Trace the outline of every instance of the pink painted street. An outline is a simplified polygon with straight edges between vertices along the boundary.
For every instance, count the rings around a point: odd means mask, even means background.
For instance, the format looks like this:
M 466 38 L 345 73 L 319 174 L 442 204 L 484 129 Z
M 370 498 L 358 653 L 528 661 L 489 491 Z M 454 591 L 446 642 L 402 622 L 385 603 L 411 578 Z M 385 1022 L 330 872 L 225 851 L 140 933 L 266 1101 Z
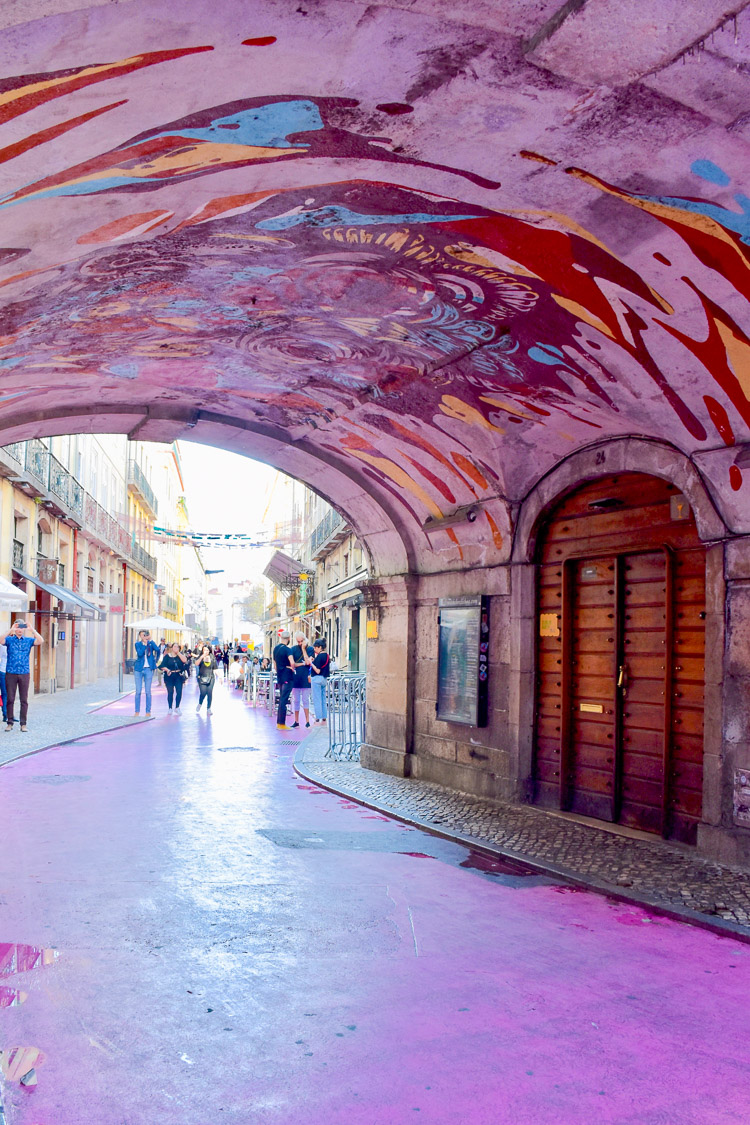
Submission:
M 304 782 L 292 768 L 300 732 L 278 733 L 271 717 L 220 686 L 211 719 L 194 713 L 191 683 L 183 715 L 165 715 L 163 691 L 155 690 L 154 719 L 11 762 L 0 770 L 3 815 L 0 917 L 0 1039 L 7 1065 L 36 1070 L 36 1087 L 7 1081 L 5 1111 L 9 1125 L 196 1125 L 400 1123 L 417 1119 L 437 1125 L 586 1122 L 691 1125 L 748 1121 L 750 1099 L 746 1081 L 750 945 L 565 885 L 407 826 Z M 128 696 L 111 710 L 130 711 Z

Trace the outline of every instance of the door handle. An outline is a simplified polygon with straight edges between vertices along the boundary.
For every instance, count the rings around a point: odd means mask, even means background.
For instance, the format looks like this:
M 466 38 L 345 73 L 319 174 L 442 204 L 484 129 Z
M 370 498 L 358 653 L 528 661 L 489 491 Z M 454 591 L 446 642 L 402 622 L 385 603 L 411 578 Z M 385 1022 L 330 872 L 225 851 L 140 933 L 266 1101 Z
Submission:
M 621 664 L 619 670 L 617 684 L 618 688 L 622 689 L 623 696 L 626 696 L 628 679 L 627 668 L 625 664 Z

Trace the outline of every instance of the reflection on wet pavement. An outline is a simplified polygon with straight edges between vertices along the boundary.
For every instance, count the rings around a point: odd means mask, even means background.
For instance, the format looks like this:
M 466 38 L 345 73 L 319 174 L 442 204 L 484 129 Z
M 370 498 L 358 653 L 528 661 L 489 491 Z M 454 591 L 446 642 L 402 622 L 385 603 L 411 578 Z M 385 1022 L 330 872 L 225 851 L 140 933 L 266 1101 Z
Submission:
M 17 1047 L 0 1051 L 0 1071 L 7 1082 L 22 1082 L 30 1072 L 44 1061 L 44 1055 L 37 1047 Z M 35 1075 L 33 1082 L 27 1081 L 23 1085 L 30 1085 L 35 1084 Z
M 0 943 L 0 977 L 29 971 L 36 968 L 48 966 L 54 963 L 60 954 L 53 948 L 42 948 L 30 945 L 18 943 Z
M 11 988 L 0 987 L 0 1008 L 4 1008 L 20 1006 L 28 997 L 28 993 L 23 991 Z

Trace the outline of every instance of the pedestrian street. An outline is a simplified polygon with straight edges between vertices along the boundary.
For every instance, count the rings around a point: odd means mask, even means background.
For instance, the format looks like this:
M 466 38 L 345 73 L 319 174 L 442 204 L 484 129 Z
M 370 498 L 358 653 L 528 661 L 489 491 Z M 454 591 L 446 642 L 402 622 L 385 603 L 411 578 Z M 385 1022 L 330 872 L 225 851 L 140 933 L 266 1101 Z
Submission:
M 5 1125 L 396 1125 L 415 1120 L 437 1125 L 552 1125 L 571 1123 L 702 1125 L 748 1121 L 747 1060 L 750 946 L 554 880 L 514 862 L 495 861 L 325 791 L 296 774 L 292 760 L 307 731 L 278 732 L 273 714 L 250 707 L 227 685 L 217 684 L 212 716 L 196 715 L 193 678 L 180 716 L 167 715 L 164 689 L 154 688 L 153 717 L 25 757 L 0 768 L 0 977 L 0 1061 Z

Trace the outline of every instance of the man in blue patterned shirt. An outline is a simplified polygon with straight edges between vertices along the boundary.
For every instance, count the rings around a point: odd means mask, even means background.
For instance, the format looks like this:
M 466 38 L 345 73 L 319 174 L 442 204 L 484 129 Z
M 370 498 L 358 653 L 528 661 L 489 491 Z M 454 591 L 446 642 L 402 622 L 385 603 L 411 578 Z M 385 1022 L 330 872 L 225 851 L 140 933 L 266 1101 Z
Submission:
M 5 728 L 6 732 L 13 731 L 16 690 L 20 698 L 20 731 L 27 732 L 28 694 L 30 675 L 30 653 L 32 648 L 43 643 L 42 636 L 23 621 L 17 619 L 12 626 L 10 632 L 0 641 L 7 649 L 6 680 L 6 691 L 7 695 L 6 708 L 7 724 Z
M 160 656 L 159 648 L 151 638 L 150 631 L 144 629 L 139 631 L 138 639 L 135 643 L 136 659 L 134 665 L 135 693 L 135 715 L 139 716 L 142 691 L 145 689 L 145 697 L 146 717 L 151 716 L 152 694 L 151 689 L 153 674 Z

